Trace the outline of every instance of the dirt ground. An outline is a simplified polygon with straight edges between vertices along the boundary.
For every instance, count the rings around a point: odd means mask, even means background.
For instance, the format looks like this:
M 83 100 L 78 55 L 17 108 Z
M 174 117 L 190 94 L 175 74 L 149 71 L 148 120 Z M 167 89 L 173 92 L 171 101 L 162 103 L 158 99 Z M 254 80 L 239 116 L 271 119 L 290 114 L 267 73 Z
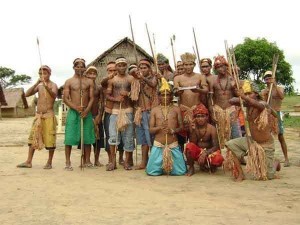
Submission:
M 292 166 L 284 169 L 279 173 L 280 179 L 269 181 L 260 181 L 246 180 L 241 183 L 234 183 L 229 173 L 224 174 L 222 170 L 218 170 L 214 175 L 198 172 L 192 177 L 173 177 L 169 176 L 151 177 L 147 176 L 144 171 L 125 171 L 121 166 L 113 172 L 106 172 L 104 168 L 79 170 L 80 152 L 74 149 L 72 153 L 73 172 L 63 171 L 65 159 L 63 141 L 65 135 L 59 135 L 57 143 L 58 147 L 54 157 L 54 167 L 51 171 L 42 169 L 47 159 L 47 151 L 43 150 L 35 154 L 32 169 L 22 169 L 16 168 L 17 164 L 25 161 L 27 154 L 27 136 L 33 118 L 17 119 L 10 119 L 4 118 L 0 123 L 0 222 L 4 225 L 9 224 L 16 225 L 21 224 L 38 225 L 85 224 L 89 225 L 98 224 L 161 224 L 165 225 L 184 224 L 244 224 L 300 225 L 300 169 L 299 165 L 300 155 L 300 135 L 299 131 L 287 129 L 285 134 Z M 276 144 L 276 156 L 282 161 L 283 157 L 277 141 Z M 107 163 L 107 157 L 103 150 L 100 157 L 102 163 Z M 137 158 L 140 159 L 140 151 Z

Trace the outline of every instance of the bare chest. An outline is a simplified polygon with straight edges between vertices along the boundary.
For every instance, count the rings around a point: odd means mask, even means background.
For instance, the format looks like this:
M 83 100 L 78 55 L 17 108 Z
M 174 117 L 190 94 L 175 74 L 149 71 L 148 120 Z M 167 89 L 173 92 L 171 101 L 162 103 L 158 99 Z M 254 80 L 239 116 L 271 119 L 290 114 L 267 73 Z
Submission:
M 180 87 L 186 87 L 195 86 L 199 86 L 200 84 L 200 79 L 197 77 L 182 77 L 179 81 L 179 83 L 178 81 Z

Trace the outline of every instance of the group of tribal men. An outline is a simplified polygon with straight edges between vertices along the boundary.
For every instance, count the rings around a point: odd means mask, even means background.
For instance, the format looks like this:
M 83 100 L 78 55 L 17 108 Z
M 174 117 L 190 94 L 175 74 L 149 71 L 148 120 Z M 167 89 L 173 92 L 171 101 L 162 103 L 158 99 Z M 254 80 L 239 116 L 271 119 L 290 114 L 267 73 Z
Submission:
M 107 171 L 114 171 L 117 167 L 116 154 L 119 150 L 119 164 L 123 165 L 125 170 L 133 170 L 133 152 L 136 148 L 136 144 L 141 145 L 142 157 L 140 165 L 136 165 L 136 169 L 145 169 L 147 174 L 153 176 L 165 174 L 190 176 L 195 173 L 194 162 L 198 162 L 200 169 L 204 171 L 215 172 L 217 168 L 225 164 L 221 149 L 226 148 L 230 160 L 231 169 L 235 170 L 235 179 L 240 181 L 245 178 L 241 165 L 246 162 L 245 157 L 248 152 L 247 138 L 261 146 L 264 152 L 267 179 L 273 179 L 275 172 L 279 170 L 280 166 L 274 159 L 274 142 L 271 123 L 262 123 L 262 114 L 273 115 L 279 122 L 279 132 L 278 136 L 285 158 L 285 166 L 289 166 L 286 146 L 283 135 L 282 121 L 280 116 L 274 116 L 280 113 L 280 108 L 284 95 L 283 89 L 277 85 L 271 71 L 267 71 L 263 77 L 267 88 L 260 93 L 256 85 L 251 82 L 237 83 L 229 72 L 229 65 L 225 57 L 219 55 L 214 58 L 214 64 L 210 58 L 204 58 L 200 60 L 201 75 L 194 72 L 196 58 L 194 54 L 185 53 L 177 63 L 176 72 L 172 71 L 167 58 L 159 53 L 157 57 L 158 72 L 153 72 L 153 64 L 147 59 L 141 59 L 137 65 L 133 64 L 129 65 L 124 57 L 119 57 L 113 62 L 107 63 L 107 73 L 98 84 L 95 80 L 98 76 L 97 68 L 93 66 L 86 68 L 85 60 L 80 58 L 75 59 L 73 63 L 74 75 L 65 82 L 63 92 L 63 101 L 69 108 L 66 121 L 65 132 L 65 149 L 66 163 L 65 170 L 73 171 L 70 160 L 72 146 L 84 146 L 83 166 L 87 168 L 94 168 L 102 165 L 99 160 L 100 149 L 104 147 L 108 155 Z M 53 108 L 58 91 L 57 85 L 50 80 L 51 70 L 48 66 L 44 65 L 39 70 L 40 79 L 26 92 L 26 97 L 38 93 L 37 111 L 29 137 L 29 149 L 27 161 L 16 166 L 23 168 L 31 168 L 34 151 L 45 147 L 49 152 L 49 157 L 44 169 L 52 169 L 52 160 L 56 146 L 56 119 Z M 243 138 L 245 131 L 244 126 L 246 117 L 248 121 L 250 134 Z M 265 101 L 268 95 L 271 84 L 273 84 L 270 106 Z M 243 117 L 240 98 L 246 109 L 246 116 Z M 94 149 L 94 164 L 90 159 L 92 145 Z M 84 145 L 79 144 L 82 137 Z M 212 68 L 217 75 L 212 74 Z M 125 160 L 122 159 L 125 151 Z

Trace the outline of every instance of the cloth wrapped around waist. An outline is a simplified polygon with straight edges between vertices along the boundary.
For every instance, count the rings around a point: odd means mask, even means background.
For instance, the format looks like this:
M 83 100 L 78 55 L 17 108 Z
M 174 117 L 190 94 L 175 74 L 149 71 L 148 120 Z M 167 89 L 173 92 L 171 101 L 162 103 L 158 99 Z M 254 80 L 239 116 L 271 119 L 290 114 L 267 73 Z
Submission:
M 173 168 L 173 160 L 171 150 L 172 152 L 172 148 L 174 148 L 178 146 L 178 142 L 177 141 L 167 145 L 163 145 L 163 144 L 155 140 L 153 145 L 156 147 L 163 148 L 163 158 L 162 169 L 168 174 L 170 174 Z
M 51 118 L 55 117 L 54 112 L 47 112 L 45 113 L 36 113 L 35 118 L 33 124 L 33 137 L 32 146 L 35 150 L 36 149 L 40 150 L 44 148 L 43 138 L 42 133 L 43 132 L 42 127 L 42 119 Z
M 155 140 L 154 141 L 153 146 L 161 148 L 165 147 L 166 145 L 163 144 Z M 168 144 L 169 148 L 172 148 L 170 149 L 177 147 L 178 146 L 178 142 L 176 141 L 170 144 Z

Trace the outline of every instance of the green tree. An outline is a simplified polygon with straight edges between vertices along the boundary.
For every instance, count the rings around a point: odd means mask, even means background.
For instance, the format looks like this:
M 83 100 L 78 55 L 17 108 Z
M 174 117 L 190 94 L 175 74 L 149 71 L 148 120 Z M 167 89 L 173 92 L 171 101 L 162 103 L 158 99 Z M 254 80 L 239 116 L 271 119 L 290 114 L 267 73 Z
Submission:
M 9 68 L 4 67 L 0 67 L 0 82 L 3 88 L 15 87 L 16 86 L 25 84 L 30 82 L 31 81 L 31 77 L 24 74 L 18 75 L 15 74 L 15 71 Z
M 294 92 L 293 84 L 294 82 L 293 73 L 291 67 L 291 65 L 287 62 L 285 60 L 284 52 L 277 47 L 276 43 L 272 43 L 268 42 L 265 38 L 259 38 L 254 40 L 249 38 L 245 38 L 243 43 L 238 45 L 234 47 L 237 63 L 241 70 L 240 77 L 242 79 L 252 79 L 261 86 L 263 86 L 263 80 L 262 82 L 263 75 L 266 70 L 272 70 L 272 63 L 274 54 L 278 54 L 279 58 L 277 66 L 276 77 L 277 83 L 285 86 L 285 92 L 290 94 Z

